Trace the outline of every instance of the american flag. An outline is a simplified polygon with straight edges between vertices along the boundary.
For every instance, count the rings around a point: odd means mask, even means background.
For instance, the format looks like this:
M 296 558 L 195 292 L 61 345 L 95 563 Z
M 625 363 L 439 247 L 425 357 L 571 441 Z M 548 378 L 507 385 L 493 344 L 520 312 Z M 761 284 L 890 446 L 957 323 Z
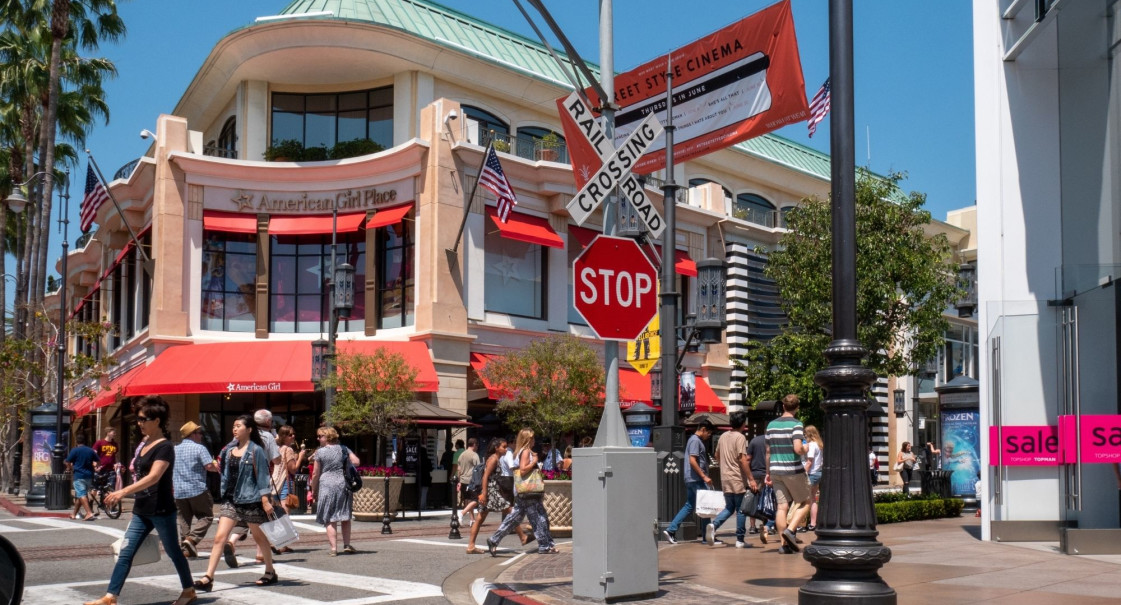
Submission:
M 88 232 L 93 225 L 98 209 L 109 199 L 107 191 L 96 175 L 91 165 L 87 164 L 87 174 L 83 199 L 80 206 L 80 226 L 83 233 Z
M 497 211 L 499 218 L 503 223 L 507 222 L 509 214 L 517 203 L 516 196 L 509 182 L 504 173 L 496 153 L 493 147 L 488 146 L 486 158 L 477 183 L 493 192 L 497 198 Z
M 809 133 L 810 138 L 816 131 L 817 126 L 826 116 L 830 110 L 831 104 L 831 85 L 830 80 L 828 77 L 810 103 L 810 115 L 808 123 Z

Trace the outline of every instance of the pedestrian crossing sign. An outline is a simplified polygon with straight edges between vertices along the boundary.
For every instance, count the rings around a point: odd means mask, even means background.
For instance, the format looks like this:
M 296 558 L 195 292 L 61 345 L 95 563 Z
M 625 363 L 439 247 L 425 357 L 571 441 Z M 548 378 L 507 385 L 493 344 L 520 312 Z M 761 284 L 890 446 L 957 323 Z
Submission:
M 661 355 L 661 343 L 659 314 L 655 315 L 644 331 L 636 339 L 627 341 L 626 361 L 644 377 L 655 366 Z

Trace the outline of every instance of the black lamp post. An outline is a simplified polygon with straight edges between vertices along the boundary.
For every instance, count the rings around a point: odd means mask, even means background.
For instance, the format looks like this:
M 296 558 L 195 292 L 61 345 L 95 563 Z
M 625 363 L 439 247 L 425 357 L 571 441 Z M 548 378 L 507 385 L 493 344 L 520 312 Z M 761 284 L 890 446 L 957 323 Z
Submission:
M 817 374 L 814 380 L 827 392 L 821 408 L 825 411 L 824 440 L 833 445 L 825 451 L 816 542 L 806 547 L 803 557 L 817 569 L 812 579 L 799 589 L 800 604 L 834 604 L 842 601 L 869 604 L 895 604 L 898 595 L 878 576 L 878 569 L 890 560 L 892 551 L 878 542 L 866 455 L 869 398 L 868 389 L 875 379 L 875 373 L 861 364 L 867 352 L 857 340 L 856 305 L 855 177 L 852 0 L 829 0 L 830 35 L 832 216 L 832 260 L 833 340 L 824 352 L 831 365 Z
M 324 376 L 334 377 L 336 370 L 336 345 L 339 317 L 349 317 L 354 304 L 354 280 L 355 268 L 348 263 L 337 264 L 337 218 L 338 212 L 337 207 L 333 211 L 330 278 L 328 282 L 329 296 L 329 328 L 327 350 L 325 356 L 326 362 Z M 332 379 L 324 388 L 325 414 L 332 408 L 335 402 L 337 390 Z

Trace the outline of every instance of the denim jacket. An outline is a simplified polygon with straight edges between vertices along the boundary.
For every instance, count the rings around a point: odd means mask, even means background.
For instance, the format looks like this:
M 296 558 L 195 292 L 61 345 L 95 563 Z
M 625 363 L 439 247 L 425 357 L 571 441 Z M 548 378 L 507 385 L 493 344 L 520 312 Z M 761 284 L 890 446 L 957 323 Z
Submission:
M 233 503 L 238 504 L 260 503 L 262 497 L 271 494 L 273 490 L 271 483 L 269 471 L 269 462 L 265 450 L 251 440 L 241 460 L 236 484 L 233 491 Z M 227 492 L 229 475 L 228 466 L 228 458 L 230 451 L 236 447 L 236 441 L 226 447 L 220 455 L 221 469 L 221 493 L 223 497 Z

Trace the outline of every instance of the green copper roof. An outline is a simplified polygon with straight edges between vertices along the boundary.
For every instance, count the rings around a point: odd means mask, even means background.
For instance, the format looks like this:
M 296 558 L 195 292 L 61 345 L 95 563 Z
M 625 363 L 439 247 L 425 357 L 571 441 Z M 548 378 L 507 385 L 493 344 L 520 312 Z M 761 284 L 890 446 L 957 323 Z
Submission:
M 495 26 L 441 5 L 423 0 L 293 0 L 280 14 L 291 15 L 331 12 L 335 19 L 367 22 L 397 29 L 523 72 L 552 82 L 565 88 L 570 88 L 567 77 L 540 42 Z M 736 145 L 732 148 L 825 180 L 830 180 L 830 164 L 828 155 L 775 135 L 763 135 Z M 589 63 L 590 70 L 598 77 L 598 66 Z

